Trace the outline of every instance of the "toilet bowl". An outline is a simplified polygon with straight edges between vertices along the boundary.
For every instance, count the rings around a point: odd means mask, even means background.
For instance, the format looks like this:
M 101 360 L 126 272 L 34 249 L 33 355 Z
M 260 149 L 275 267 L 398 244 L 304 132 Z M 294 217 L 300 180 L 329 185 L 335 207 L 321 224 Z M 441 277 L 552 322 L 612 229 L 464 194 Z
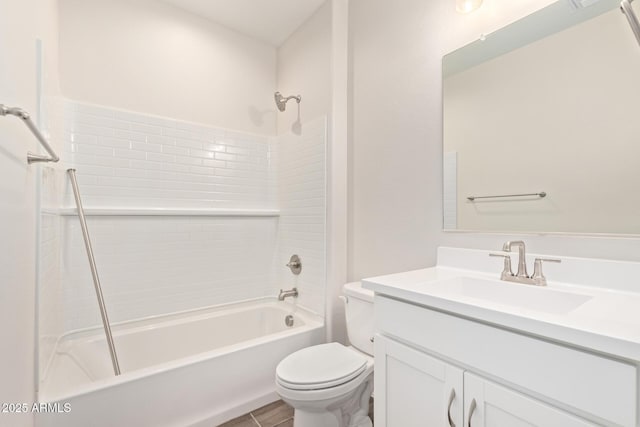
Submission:
M 337 343 L 331 343 L 312 346 L 293 353 L 281 361 L 276 370 L 276 390 L 283 400 L 294 408 L 294 427 L 372 427 L 372 422 L 368 416 L 369 408 L 369 399 L 373 390 L 373 292 L 361 288 L 360 282 L 346 284 L 343 288 L 348 335 L 353 346 L 347 346 Z

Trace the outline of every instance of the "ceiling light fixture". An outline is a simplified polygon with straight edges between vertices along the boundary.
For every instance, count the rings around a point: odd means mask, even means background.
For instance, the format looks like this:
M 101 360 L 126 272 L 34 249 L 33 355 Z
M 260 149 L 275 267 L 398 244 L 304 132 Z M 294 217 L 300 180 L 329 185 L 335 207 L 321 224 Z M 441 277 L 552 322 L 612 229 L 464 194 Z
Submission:
M 456 0 L 456 12 L 465 14 L 469 13 L 478 9 L 481 5 L 483 0 Z

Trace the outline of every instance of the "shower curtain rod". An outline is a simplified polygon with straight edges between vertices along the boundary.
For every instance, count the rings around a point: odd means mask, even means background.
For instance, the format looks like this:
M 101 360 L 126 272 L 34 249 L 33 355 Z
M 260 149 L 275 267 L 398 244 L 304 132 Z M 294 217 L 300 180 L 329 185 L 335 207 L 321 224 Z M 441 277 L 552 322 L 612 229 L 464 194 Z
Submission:
M 101 316 L 106 339 L 112 363 L 114 374 L 117 376 L 121 374 L 119 363 L 105 304 L 91 243 L 85 217 L 76 176 L 76 169 L 68 169 L 67 172 L 69 176 L 77 208 L 78 215 L 84 240 L 87 255 L 91 271 Z
M 621 11 L 625 15 L 638 42 L 640 45 L 640 24 L 636 15 L 631 5 L 632 0 L 622 0 L 620 6 Z
M 33 122 L 31 119 L 30 114 L 21 108 L 13 107 L 8 107 L 3 104 L 0 104 L 0 116 L 12 115 L 22 119 L 25 124 L 30 130 L 36 138 L 45 149 L 49 155 L 49 156 L 28 152 L 27 155 L 27 162 L 30 164 L 36 162 L 58 162 L 59 158 L 44 136 Z

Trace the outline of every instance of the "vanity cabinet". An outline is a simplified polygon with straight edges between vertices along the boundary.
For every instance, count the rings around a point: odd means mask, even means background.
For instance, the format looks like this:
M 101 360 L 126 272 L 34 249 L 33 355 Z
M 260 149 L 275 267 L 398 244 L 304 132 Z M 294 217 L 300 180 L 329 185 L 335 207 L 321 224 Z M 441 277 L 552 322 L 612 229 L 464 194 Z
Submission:
M 551 427 L 585 427 L 597 425 L 546 404 L 469 372 L 464 372 L 464 412 L 465 426 L 480 427 L 528 427 L 532 426 Z
M 467 427 L 508 427 L 531 426 L 549 427 L 620 426 L 637 427 L 637 365 L 591 353 L 534 337 L 376 294 L 375 302 L 377 335 L 375 341 L 376 427 L 448 426 Z
M 463 370 L 424 353 L 382 336 L 377 336 L 375 343 L 375 418 L 376 426 L 393 426 L 412 427 L 462 425 L 463 417 Z
M 379 335 L 376 347 L 376 368 L 379 373 L 376 377 L 376 426 L 389 427 L 459 426 L 486 427 L 525 427 L 529 426 L 587 427 L 596 425 L 498 384 L 393 340 Z

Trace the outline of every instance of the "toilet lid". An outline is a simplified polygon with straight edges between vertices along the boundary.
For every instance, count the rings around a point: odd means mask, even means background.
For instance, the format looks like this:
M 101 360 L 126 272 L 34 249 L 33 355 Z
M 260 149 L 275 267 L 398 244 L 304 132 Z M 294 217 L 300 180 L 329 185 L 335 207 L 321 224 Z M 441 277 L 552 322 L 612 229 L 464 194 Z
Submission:
M 367 358 L 357 352 L 338 343 L 329 343 L 305 348 L 290 355 L 281 361 L 276 370 L 277 379 L 284 387 L 300 390 L 322 389 L 336 386 L 347 382 L 361 374 L 366 369 Z

